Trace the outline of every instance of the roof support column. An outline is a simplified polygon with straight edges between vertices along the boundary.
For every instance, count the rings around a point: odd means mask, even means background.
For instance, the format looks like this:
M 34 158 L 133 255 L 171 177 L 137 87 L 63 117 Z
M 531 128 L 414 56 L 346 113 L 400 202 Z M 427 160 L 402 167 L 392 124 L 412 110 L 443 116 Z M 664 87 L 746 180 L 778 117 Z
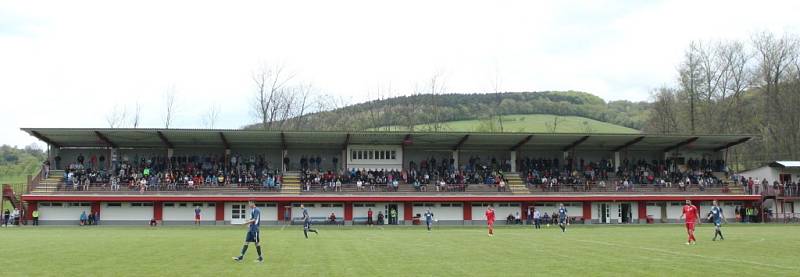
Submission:
M 517 172 L 517 168 L 516 164 L 517 158 L 517 152 L 516 150 L 512 150 L 511 152 L 510 150 L 510 164 L 511 168 L 510 171 L 513 172 Z
M 614 166 L 613 170 L 615 173 L 620 166 L 620 153 L 619 151 L 615 151 L 614 154 Z
M 340 160 L 341 166 L 340 170 L 345 173 L 347 172 L 347 157 L 348 152 L 347 148 L 345 148 L 341 150 L 341 156 Z M 335 164 L 334 166 L 336 166 Z
M 459 168 L 459 158 L 460 150 L 453 150 L 452 152 L 453 166 L 454 167 L 457 172 Z

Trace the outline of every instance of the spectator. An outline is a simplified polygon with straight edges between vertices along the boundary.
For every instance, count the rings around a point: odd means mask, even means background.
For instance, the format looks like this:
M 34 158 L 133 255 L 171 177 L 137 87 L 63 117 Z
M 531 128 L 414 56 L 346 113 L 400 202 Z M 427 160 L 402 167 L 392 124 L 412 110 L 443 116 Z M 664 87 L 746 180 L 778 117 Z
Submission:
M 10 212 L 7 208 L 4 212 L 2 220 L 2 225 L 6 227 L 8 226 L 8 223 L 10 219 Z
M 87 217 L 86 211 L 83 211 L 80 216 L 80 221 L 79 225 L 82 226 L 86 225 L 88 220 L 88 215 Z
M 13 221 L 13 225 L 18 226 L 20 225 L 20 210 L 16 208 L 15 208 L 12 214 Z
M 329 224 L 336 224 L 336 216 L 334 212 L 331 212 L 328 218 Z
M 384 216 L 382 212 L 383 211 L 379 211 L 377 218 L 377 225 L 384 225 Z
M 95 211 L 94 214 L 94 219 L 95 225 L 99 225 L 100 221 L 100 215 L 99 211 Z
M 373 218 L 372 220 L 373 214 L 373 212 L 370 207 L 367 212 L 367 226 L 368 224 L 371 228 L 373 225 Z
M 155 218 L 151 218 L 151 220 L 149 222 L 149 226 L 152 227 L 156 227 L 157 225 L 157 220 L 156 222 Z
M 32 212 L 33 226 L 37 226 L 39 225 L 38 220 L 39 222 L 39 213 L 38 209 Z

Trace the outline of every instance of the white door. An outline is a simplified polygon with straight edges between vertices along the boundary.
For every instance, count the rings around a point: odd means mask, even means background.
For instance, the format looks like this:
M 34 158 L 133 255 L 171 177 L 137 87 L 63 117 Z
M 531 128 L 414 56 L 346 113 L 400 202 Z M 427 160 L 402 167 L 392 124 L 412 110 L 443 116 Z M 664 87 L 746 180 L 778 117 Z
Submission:
M 247 213 L 246 215 L 247 208 L 247 204 L 232 204 L 231 207 L 231 224 L 243 224 L 247 219 Z

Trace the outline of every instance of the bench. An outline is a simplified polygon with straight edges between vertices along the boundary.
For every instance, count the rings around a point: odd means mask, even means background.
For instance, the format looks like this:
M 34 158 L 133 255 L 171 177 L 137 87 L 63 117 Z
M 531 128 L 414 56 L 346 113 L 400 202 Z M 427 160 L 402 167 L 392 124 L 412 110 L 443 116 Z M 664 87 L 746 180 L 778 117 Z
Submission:
M 334 225 L 344 225 L 344 219 L 342 218 L 337 217 L 335 221 L 334 222 L 330 222 L 327 217 L 310 217 L 310 220 L 312 224 L 330 225 L 336 224 Z M 293 219 L 291 222 L 292 225 L 302 225 L 304 224 L 304 220 L 300 219 Z

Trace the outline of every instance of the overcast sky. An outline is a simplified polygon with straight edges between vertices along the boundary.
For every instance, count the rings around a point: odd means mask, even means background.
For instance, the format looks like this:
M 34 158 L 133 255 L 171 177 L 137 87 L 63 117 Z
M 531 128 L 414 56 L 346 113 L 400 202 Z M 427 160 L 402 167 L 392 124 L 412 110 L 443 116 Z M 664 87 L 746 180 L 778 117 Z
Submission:
M 310 83 L 321 93 L 339 96 L 354 103 L 369 100 L 380 87 L 385 97 L 412 93 L 417 85 L 438 72 L 444 77 L 447 93 L 492 92 L 495 76 L 501 91 L 581 90 L 609 100 L 648 100 L 652 88 L 676 81 L 675 69 L 688 42 L 698 39 L 747 39 L 753 32 L 766 30 L 779 33 L 800 31 L 800 1 L 553 1 L 544 3 L 537 1 L 223 1 L 127 1 L 56 1 L 4 0 L 0 2 L 0 93 L 4 102 L 0 109 L 0 144 L 25 146 L 37 140 L 18 130 L 22 127 L 108 127 L 104 117 L 116 106 L 131 109 L 137 101 L 142 104 L 142 127 L 162 127 L 163 94 L 173 88 L 179 105 L 174 127 L 203 128 L 201 117 L 212 104 L 221 107 L 217 128 L 236 128 L 255 121 L 249 112 L 253 94 L 252 72 L 263 64 L 282 64 L 295 75 L 294 81 Z

